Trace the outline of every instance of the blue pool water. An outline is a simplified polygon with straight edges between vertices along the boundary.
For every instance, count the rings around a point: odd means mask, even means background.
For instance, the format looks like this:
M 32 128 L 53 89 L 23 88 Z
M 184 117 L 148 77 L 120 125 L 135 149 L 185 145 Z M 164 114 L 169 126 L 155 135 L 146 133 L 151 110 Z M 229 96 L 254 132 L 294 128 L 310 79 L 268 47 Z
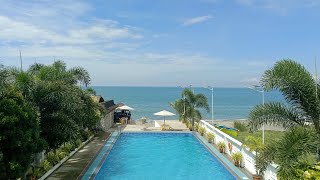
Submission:
M 206 179 L 227 180 L 236 179 L 192 134 L 188 133 L 122 133 L 114 145 L 95 178 L 96 179 L 129 179 L 133 180 L 138 179 L 151 179 L 155 180 L 160 179 Z

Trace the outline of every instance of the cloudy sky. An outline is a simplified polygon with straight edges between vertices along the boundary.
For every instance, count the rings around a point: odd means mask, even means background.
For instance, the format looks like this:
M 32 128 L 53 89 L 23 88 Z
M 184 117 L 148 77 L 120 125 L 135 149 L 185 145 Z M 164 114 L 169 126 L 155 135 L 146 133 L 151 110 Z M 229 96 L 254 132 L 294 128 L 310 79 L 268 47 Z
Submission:
M 263 72 L 278 60 L 285 58 L 295 59 L 304 65 L 313 72 L 313 65 L 315 56 L 320 56 L 320 0 L 157 0 L 102 0 L 82 1 L 60 0 L 54 1 L 48 0 L 36 1 L 0 0 L 0 64 L 7 66 L 19 66 L 19 50 L 22 50 L 23 68 L 27 69 L 29 65 L 35 62 L 46 64 L 52 63 L 56 59 L 64 60 L 69 67 L 76 66 L 83 66 L 90 72 L 92 79 L 92 85 L 123 86 L 175 86 L 191 84 L 195 86 L 211 85 L 218 87 L 241 87 L 256 84 Z

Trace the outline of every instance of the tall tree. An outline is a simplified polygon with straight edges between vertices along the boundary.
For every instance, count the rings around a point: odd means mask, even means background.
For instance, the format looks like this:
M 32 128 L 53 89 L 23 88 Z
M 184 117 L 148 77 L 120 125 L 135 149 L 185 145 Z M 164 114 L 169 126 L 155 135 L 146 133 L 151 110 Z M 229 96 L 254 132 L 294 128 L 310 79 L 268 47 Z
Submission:
M 43 139 L 40 136 L 40 126 L 39 121 L 38 114 L 36 110 L 31 104 L 27 102 L 21 94 L 12 87 L 8 87 L 7 90 L 0 95 L 0 165 L 1 179 L 15 179 L 22 176 L 28 168 L 33 159 L 32 156 L 35 153 L 39 152 L 43 149 L 45 144 Z
M 182 93 L 182 97 L 185 97 L 182 99 L 178 100 L 175 102 L 171 104 L 173 108 L 175 108 L 178 113 L 181 114 L 183 111 L 184 113 L 184 118 L 188 118 L 191 122 L 192 124 L 192 128 L 194 131 L 194 123 L 195 121 L 199 121 L 202 117 L 200 110 L 200 109 L 204 109 L 208 112 L 210 111 L 207 98 L 205 95 L 201 94 L 194 94 L 193 91 L 189 90 L 190 89 L 185 89 Z
M 261 153 L 259 164 L 262 164 L 260 168 L 262 171 L 266 169 L 267 165 L 273 161 L 280 165 L 278 169 L 278 175 L 283 179 L 297 179 L 298 175 L 296 170 L 305 167 L 310 166 L 311 161 L 307 161 L 305 157 L 312 157 L 309 159 L 313 159 L 313 163 L 317 160 L 316 156 L 319 145 L 319 137 L 320 133 L 319 120 L 320 115 L 319 92 L 318 94 L 319 84 L 307 70 L 300 64 L 292 60 L 281 60 L 274 65 L 274 67 L 266 71 L 262 78 L 261 83 L 264 89 L 268 91 L 269 90 L 275 89 L 281 92 L 285 98 L 287 104 L 276 102 L 270 102 L 263 105 L 258 105 L 250 112 L 249 119 L 249 125 L 254 129 L 260 128 L 264 124 L 269 124 L 283 127 L 288 130 L 280 141 L 267 145 L 266 147 Z

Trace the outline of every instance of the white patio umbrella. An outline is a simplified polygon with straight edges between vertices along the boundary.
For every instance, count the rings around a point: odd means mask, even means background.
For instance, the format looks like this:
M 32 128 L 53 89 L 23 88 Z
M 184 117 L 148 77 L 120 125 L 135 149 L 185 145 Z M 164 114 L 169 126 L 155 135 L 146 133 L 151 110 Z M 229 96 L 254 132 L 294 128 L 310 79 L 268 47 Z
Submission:
M 163 116 L 164 118 L 164 126 L 165 124 L 165 117 L 168 116 L 174 116 L 175 114 L 165 110 L 161 110 L 163 111 L 160 111 L 156 113 L 154 113 L 154 115 L 159 116 Z
M 134 109 L 126 105 L 122 105 L 124 106 L 121 106 L 115 109 L 122 110 L 134 110 Z

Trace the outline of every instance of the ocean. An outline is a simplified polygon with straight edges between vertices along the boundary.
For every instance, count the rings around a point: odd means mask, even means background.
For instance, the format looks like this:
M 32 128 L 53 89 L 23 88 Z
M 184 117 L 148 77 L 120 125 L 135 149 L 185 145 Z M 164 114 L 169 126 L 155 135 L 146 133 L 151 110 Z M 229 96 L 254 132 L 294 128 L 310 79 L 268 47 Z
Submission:
M 163 110 L 167 110 L 171 112 L 176 113 L 174 109 L 168 104 L 182 97 L 181 93 L 183 89 L 179 87 L 120 87 L 98 86 L 93 87 L 96 90 L 97 94 L 102 96 L 106 100 L 113 99 L 115 103 L 123 103 L 135 109 L 131 113 L 134 120 L 138 120 L 145 117 L 151 120 L 160 120 L 164 118 L 162 117 L 152 115 L 156 112 Z M 248 88 L 214 88 L 213 109 L 215 120 L 223 120 L 246 119 L 251 109 L 256 105 L 262 103 L 262 95 L 260 93 Z M 284 99 L 281 93 L 276 91 L 265 92 L 265 102 L 273 101 L 284 102 Z M 195 93 L 203 93 L 208 98 L 208 102 L 211 110 L 211 90 L 203 88 L 195 87 L 194 90 Z M 202 119 L 211 119 L 211 112 L 208 113 L 202 110 Z M 178 119 L 178 115 L 165 118 L 168 119 Z

